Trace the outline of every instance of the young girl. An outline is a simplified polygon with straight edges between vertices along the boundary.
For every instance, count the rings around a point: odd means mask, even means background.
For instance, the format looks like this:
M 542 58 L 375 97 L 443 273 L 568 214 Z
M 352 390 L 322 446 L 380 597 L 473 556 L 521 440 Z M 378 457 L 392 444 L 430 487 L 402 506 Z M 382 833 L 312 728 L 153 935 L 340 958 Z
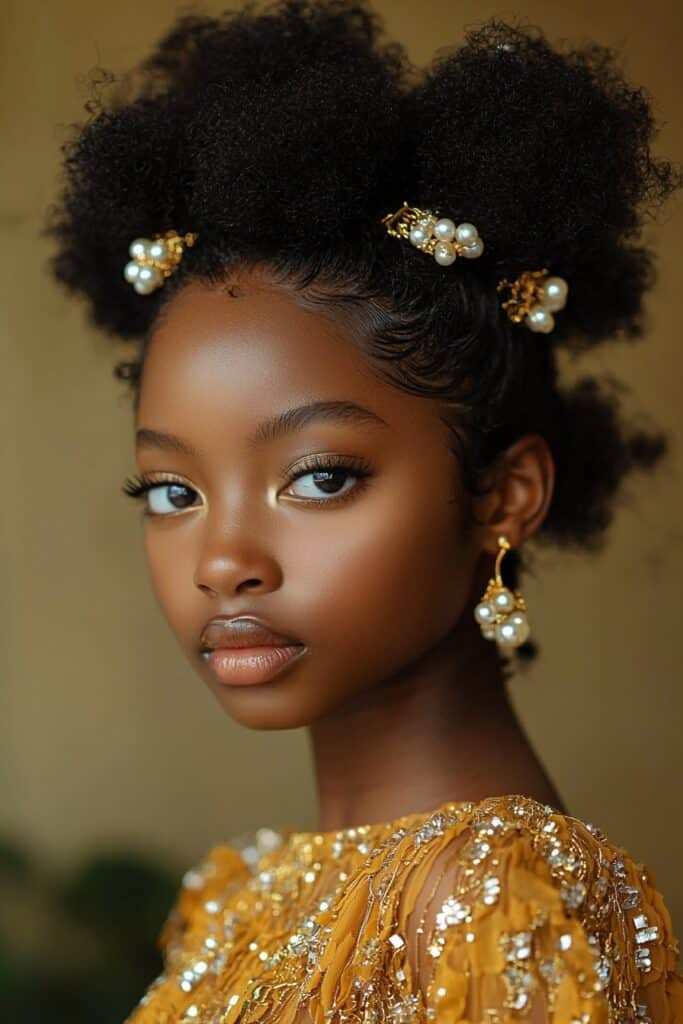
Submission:
M 165 968 L 129 1016 L 130 1024 L 367 1024 L 371 1022 L 665 1024 L 683 1021 L 683 992 L 671 919 L 650 870 L 595 826 L 569 814 L 515 715 L 505 689 L 516 658 L 535 655 L 533 616 L 518 585 L 528 541 L 595 547 L 609 522 L 612 499 L 628 471 L 654 465 L 666 441 L 622 424 L 615 395 L 590 377 L 565 388 L 557 380 L 558 351 L 588 349 L 615 335 L 638 336 L 644 291 L 652 282 L 652 255 L 636 240 L 642 217 L 680 185 L 680 171 L 650 153 L 654 119 L 642 91 L 627 84 L 608 49 L 553 49 L 540 32 L 491 19 L 421 72 L 362 2 L 283 0 L 264 10 L 181 17 L 142 66 L 96 102 L 65 153 L 66 183 L 48 229 L 59 245 L 53 269 L 60 282 L 87 297 L 94 324 L 137 343 L 135 358 L 116 367 L 133 389 L 139 474 L 124 489 L 144 507 L 146 553 L 158 602 L 185 655 L 228 715 L 251 729 L 310 728 L 320 800 L 320 830 L 262 829 L 214 847 L 186 877 L 160 936 Z

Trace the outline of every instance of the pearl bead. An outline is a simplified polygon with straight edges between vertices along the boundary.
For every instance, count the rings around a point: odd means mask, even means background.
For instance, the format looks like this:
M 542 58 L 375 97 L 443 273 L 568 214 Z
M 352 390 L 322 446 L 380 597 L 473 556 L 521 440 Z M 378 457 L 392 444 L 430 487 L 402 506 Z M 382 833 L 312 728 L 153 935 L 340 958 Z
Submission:
M 146 266 L 142 266 L 139 271 L 136 281 L 134 283 L 135 290 L 140 294 L 148 294 L 161 284 L 163 279 L 161 272 L 156 267 Z
M 147 248 L 150 243 L 150 240 L 145 238 L 137 238 L 129 244 L 129 254 L 134 259 L 138 259 L 145 256 L 147 253 Z
M 152 266 L 146 265 L 139 268 L 138 280 L 153 283 L 161 283 L 162 275 L 160 270 Z
M 568 291 L 568 286 L 565 280 L 560 277 L 556 276 L 547 278 L 539 291 L 539 296 L 540 300 L 545 307 L 552 312 L 558 311 L 565 307 Z
M 515 599 L 511 591 L 507 588 L 503 588 L 494 596 L 492 602 L 497 612 L 502 613 L 506 613 L 513 610 L 515 607 Z
M 477 228 L 472 223 L 465 222 L 458 225 L 455 231 L 456 240 L 462 245 L 469 246 L 473 245 L 479 237 Z
M 455 235 L 456 229 L 455 223 L 450 218 L 443 218 L 438 220 L 434 227 L 434 234 L 436 238 L 442 241 L 452 241 Z
M 133 285 L 135 291 L 139 294 L 145 295 L 151 293 L 154 289 L 155 286 L 148 281 L 144 281 L 136 280 Z
M 125 265 L 124 272 L 124 276 L 125 280 L 132 284 L 136 281 L 140 270 L 140 264 L 134 260 L 132 260 Z
M 496 626 L 496 637 L 497 641 L 503 644 L 508 644 L 516 646 L 520 643 L 518 629 L 516 625 L 509 620 L 505 620 Z
M 441 241 L 436 244 L 434 251 L 434 257 L 437 263 L 444 266 L 450 265 L 455 261 L 457 254 L 453 245 L 447 241 Z
M 430 235 L 423 225 L 418 224 L 411 226 L 410 233 L 410 241 L 416 247 L 424 244 L 429 240 Z
M 525 318 L 525 323 L 532 331 L 544 333 L 548 333 L 554 328 L 554 319 L 551 312 L 543 306 L 539 305 L 535 305 L 530 309 Z
M 530 634 L 530 627 L 526 615 L 520 612 L 515 612 L 509 616 L 507 621 L 515 626 L 517 631 L 518 642 L 522 643 L 527 639 Z
M 484 250 L 484 244 L 483 240 L 479 238 L 474 243 L 463 248 L 462 253 L 463 256 L 470 259 L 479 257 Z
M 484 638 L 488 640 L 496 640 L 496 626 L 484 626 L 481 631 Z
M 496 611 L 492 603 L 488 602 L 481 602 L 475 607 L 474 614 L 475 620 L 482 625 L 487 624 L 495 620 L 496 615 Z
M 147 252 L 150 259 L 161 262 L 167 259 L 169 254 L 166 244 L 163 240 L 154 240 L 148 247 Z

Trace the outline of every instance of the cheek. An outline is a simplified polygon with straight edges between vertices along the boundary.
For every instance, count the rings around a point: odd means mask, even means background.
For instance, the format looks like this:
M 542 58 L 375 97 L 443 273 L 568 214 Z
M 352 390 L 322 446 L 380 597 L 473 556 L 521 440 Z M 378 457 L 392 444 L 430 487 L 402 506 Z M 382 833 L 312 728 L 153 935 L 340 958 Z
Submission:
M 360 502 L 357 515 L 345 517 L 344 526 L 320 548 L 312 530 L 307 553 L 307 575 L 317 569 L 313 632 L 331 652 L 333 646 L 349 660 L 349 637 L 354 660 L 367 665 L 385 658 L 392 666 L 430 647 L 456 623 L 469 597 L 478 555 L 467 539 L 463 503 L 433 500 L 430 506 L 419 493 L 406 501 L 404 490 L 401 502 Z
M 154 525 L 145 528 L 144 544 L 146 557 L 152 588 L 159 606 L 168 624 L 176 635 L 181 636 L 184 624 L 188 618 L 187 599 L 191 596 L 194 567 L 188 560 L 189 549 L 187 544 L 178 543 L 171 529 L 164 535 L 164 529 Z

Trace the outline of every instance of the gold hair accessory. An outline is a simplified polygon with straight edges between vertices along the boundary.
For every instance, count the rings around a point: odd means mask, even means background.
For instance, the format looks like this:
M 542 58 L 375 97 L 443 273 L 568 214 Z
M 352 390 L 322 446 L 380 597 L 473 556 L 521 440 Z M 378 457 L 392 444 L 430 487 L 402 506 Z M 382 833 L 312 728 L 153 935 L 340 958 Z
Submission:
M 162 286 L 167 278 L 174 272 L 183 255 L 185 245 L 192 246 L 199 234 L 195 233 L 188 233 L 181 237 L 172 229 L 162 234 L 155 234 L 152 239 L 144 238 L 137 238 L 129 245 L 129 255 L 133 258 L 124 268 L 124 277 L 135 289 L 140 294 L 148 294 Z
M 437 212 L 409 206 L 405 201 L 398 210 L 383 217 L 382 222 L 391 236 L 406 239 L 417 248 L 433 256 L 438 264 L 446 266 L 452 264 L 459 255 L 470 259 L 479 257 L 484 249 L 484 243 L 473 223 L 456 224 L 448 218 L 440 218 Z M 553 313 L 563 308 L 566 303 L 568 288 L 567 282 L 559 276 L 548 277 L 548 269 L 524 272 L 512 282 L 504 278 L 497 286 L 497 290 L 510 289 L 510 297 L 501 304 L 514 324 L 524 322 L 532 331 L 547 333 L 555 327 Z
M 503 585 L 500 570 L 501 562 L 505 554 L 511 547 L 509 540 L 504 536 L 499 536 L 498 541 L 499 549 L 496 560 L 494 573 L 480 602 L 475 608 L 474 617 L 480 625 L 482 634 L 486 639 L 494 640 L 498 643 L 504 645 L 518 646 L 526 641 L 531 631 L 526 614 L 526 603 L 519 590 L 512 591 Z
M 383 217 L 382 221 L 390 235 L 407 239 L 416 247 L 433 256 L 437 263 L 444 266 L 452 264 L 459 255 L 472 259 L 480 256 L 484 249 L 484 243 L 473 224 L 465 222 L 457 225 L 449 218 L 440 218 L 438 212 L 409 206 L 405 201 L 398 210 Z
M 538 271 L 525 271 L 511 282 L 506 279 L 501 280 L 497 286 L 498 291 L 509 289 L 509 297 L 502 305 L 511 320 L 515 323 L 523 322 L 534 332 L 549 333 L 554 327 L 553 313 L 563 309 L 566 303 L 568 291 L 567 282 L 560 276 L 548 276 L 549 271 L 545 268 Z

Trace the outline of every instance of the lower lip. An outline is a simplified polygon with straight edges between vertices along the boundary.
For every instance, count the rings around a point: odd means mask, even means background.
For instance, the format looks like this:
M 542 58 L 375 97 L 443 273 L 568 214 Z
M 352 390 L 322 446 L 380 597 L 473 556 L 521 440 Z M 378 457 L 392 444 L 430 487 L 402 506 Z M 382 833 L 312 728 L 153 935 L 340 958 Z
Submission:
M 204 652 L 201 657 L 208 663 L 219 682 L 226 685 L 248 685 L 261 683 L 271 680 L 305 652 L 306 647 L 302 645 L 281 647 L 220 648 L 210 652 Z

